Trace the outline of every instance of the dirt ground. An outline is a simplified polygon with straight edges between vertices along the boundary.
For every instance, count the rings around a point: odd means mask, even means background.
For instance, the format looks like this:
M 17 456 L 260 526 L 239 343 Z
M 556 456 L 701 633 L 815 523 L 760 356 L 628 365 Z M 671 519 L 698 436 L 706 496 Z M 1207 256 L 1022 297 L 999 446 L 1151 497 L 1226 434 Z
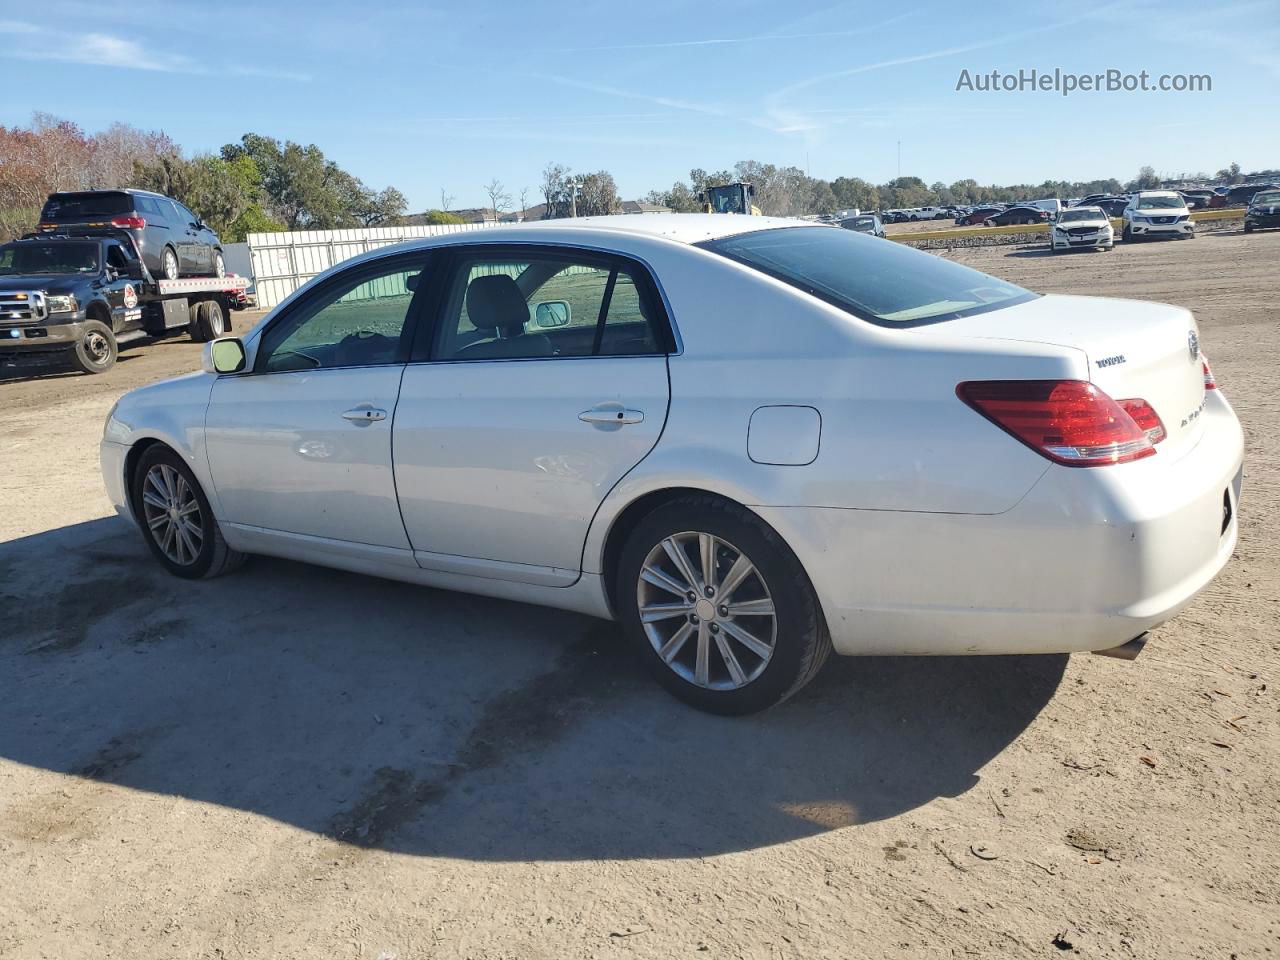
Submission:
M 719 719 L 692 712 L 661 693 L 619 649 L 615 628 L 582 617 L 261 559 L 231 578 L 190 584 L 163 575 L 134 531 L 108 512 L 95 459 L 102 421 L 116 396 L 134 385 L 195 368 L 199 347 L 179 340 L 134 350 L 109 376 L 0 380 L 0 939 L 0 958 L 35 958 L 663 958 L 1030 957 L 1255 958 L 1280 956 L 1280 414 L 1275 383 L 1280 332 L 1280 234 L 1223 234 L 1054 257 L 1042 250 L 990 248 L 961 251 L 956 258 L 1036 290 L 1160 299 L 1194 308 L 1219 381 L 1245 422 L 1248 450 L 1238 554 L 1219 579 L 1131 664 L 1093 656 L 837 660 L 794 701 L 751 719 Z

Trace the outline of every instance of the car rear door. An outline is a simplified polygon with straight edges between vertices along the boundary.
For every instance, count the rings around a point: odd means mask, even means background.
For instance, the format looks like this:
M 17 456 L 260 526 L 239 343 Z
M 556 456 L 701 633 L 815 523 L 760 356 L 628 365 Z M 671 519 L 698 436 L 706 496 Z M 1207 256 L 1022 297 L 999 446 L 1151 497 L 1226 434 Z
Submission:
M 447 280 L 440 288 L 434 334 L 415 348 L 415 359 L 405 370 L 393 431 L 395 479 L 406 529 L 419 565 L 433 570 L 547 585 L 567 585 L 578 579 L 587 529 L 596 510 L 613 486 L 654 447 L 664 425 L 669 401 L 666 355 L 672 348 L 672 333 L 654 283 L 644 267 L 631 261 L 564 248 L 499 248 L 469 244 L 454 256 Z
M 205 435 L 210 467 L 223 521 L 240 527 L 247 536 L 301 543 L 316 551 L 379 558 L 414 565 L 398 506 L 391 462 L 391 424 L 419 303 L 418 281 L 429 260 L 424 252 L 368 260 L 339 273 L 277 315 L 259 338 L 252 370 L 215 380 L 206 414 Z

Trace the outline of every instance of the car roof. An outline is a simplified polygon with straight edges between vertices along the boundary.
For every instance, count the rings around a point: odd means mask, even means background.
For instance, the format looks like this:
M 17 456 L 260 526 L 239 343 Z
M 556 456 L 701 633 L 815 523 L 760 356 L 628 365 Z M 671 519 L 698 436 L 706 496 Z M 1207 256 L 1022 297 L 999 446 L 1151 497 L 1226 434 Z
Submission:
M 814 227 L 823 225 L 798 219 L 730 214 L 671 214 L 624 214 L 531 221 L 502 225 L 492 230 L 483 231 L 483 235 L 499 242 L 498 236 L 515 239 L 537 239 L 539 233 L 546 230 L 589 233 L 605 232 L 652 236 L 689 244 L 718 239 L 728 236 L 781 228 Z

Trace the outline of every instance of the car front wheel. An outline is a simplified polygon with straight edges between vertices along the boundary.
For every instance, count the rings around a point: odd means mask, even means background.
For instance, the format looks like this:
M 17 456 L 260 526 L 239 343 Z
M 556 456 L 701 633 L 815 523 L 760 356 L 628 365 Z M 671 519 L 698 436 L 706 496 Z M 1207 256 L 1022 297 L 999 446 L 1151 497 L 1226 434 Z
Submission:
M 208 501 L 193 473 L 183 460 L 168 447 L 154 445 L 144 452 L 134 472 L 131 485 L 135 516 L 152 553 L 168 571 L 187 580 L 217 576 L 241 565 L 245 556 L 226 545 Z
M 801 563 L 772 529 L 744 508 L 708 495 L 676 499 L 656 509 L 639 523 L 623 548 L 617 586 L 618 611 L 629 638 L 656 679 L 677 698 L 708 712 L 733 715 L 759 711 L 787 699 L 814 677 L 830 653 L 831 643 L 816 596 Z
M 222 251 L 215 251 L 213 259 L 214 276 L 217 278 L 225 278 L 226 274 L 225 260 Z

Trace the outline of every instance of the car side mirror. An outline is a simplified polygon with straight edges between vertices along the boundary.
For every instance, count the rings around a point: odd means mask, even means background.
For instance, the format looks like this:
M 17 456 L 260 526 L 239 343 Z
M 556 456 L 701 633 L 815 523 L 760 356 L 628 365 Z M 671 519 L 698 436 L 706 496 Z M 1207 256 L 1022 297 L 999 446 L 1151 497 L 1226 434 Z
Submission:
M 572 318 L 571 306 L 566 300 L 554 300 L 536 303 L 534 321 L 536 326 L 540 328 L 552 328 L 561 327 L 569 324 Z
M 202 355 L 202 368 L 205 372 L 215 374 L 234 374 L 244 371 L 247 358 L 245 347 L 239 338 L 227 337 L 214 340 L 205 344 Z

